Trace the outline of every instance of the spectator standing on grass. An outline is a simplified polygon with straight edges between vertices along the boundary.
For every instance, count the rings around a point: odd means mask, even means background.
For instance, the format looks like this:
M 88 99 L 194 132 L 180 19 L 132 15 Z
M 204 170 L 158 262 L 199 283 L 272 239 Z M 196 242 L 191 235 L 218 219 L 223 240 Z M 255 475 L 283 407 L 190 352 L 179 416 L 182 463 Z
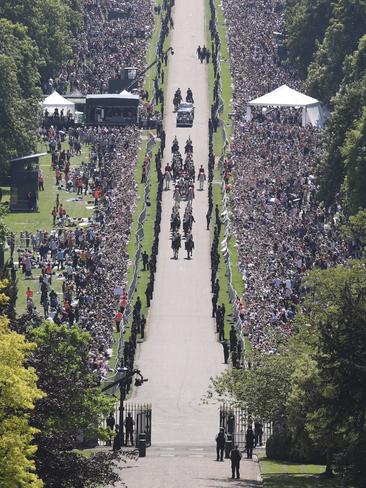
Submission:
M 53 226 L 57 225 L 56 224 L 57 213 L 56 208 L 56 207 L 53 207 L 53 209 L 51 213 L 51 214 L 53 221 Z
M 27 301 L 32 300 L 33 298 L 33 291 L 29 288 L 31 287 L 27 287 L 26 293 L 26 297 Z
M 39 191 L 44 191 L 44 177 L 42 171 L 39 171 L 38 176 L 38 187 Z
M 13 232 L 11 232 L 8 239 L 8 243 L 10 250 L 10 257 L 12 258 L 14 253 L 15 247 L 15 236 Z
M 120 332 L 120 324 L 123 318 L 123 313 L 119 310 L 118 310 L 115 316 L 115 321 L 117 334 L 118 333 Z

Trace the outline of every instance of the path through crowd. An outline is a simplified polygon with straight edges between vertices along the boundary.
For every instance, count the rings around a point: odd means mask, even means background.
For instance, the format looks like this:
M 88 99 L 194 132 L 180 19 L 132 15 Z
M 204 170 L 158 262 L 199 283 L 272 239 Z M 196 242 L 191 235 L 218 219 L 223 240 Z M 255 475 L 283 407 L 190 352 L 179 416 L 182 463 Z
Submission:
M 141 403 L 152 403 L 152 447 L 147 450 L 147 457 L 129 464 L 127 469 L 123 469 L 122 476 L 129 488 L 187 487 L 226 486 L 230 472 L 228 462 L 220 463 L 215 462 L 215 436 L 219 427 L 219 404 L 204 405 L 201 400 L 207 391 L 211 378 L 224 370 L 222 345 L 217 342 L 212 314 L 210 279 L 210 233 L 206 229 L 206 214 L 208 206 L 207 184 L 203 192 L 195 190 L 193 236 L 195 244 L 192 260 L 187 260 L 183 242 L 178 261 L 171 258 L 170 219 L 173 203 L 173 190 L 163 192 L 161 231 L 154 296 L 150 310 L 146 340 L 139 350 L 136 364 L 149 381 L 135 391 L 131 401 Z M 173 139 L 177 136 L 182 154 L 188 135 L 192 139 L 196 172 L 200 165 L 204 165 L 207 175 L 209 106 L 208 93 L 207 66 L 199 62 L 196 53 L 197 46 L 206 44 L 205 21 L 205 0 L 176 0 L 173 12 L 174 26 L 171 37 L 171 45 L 176 53 L 169 59 L 165 125 L 166 137 L 166 147 L 162 167 L 172 159 L 170 149 Z M 177 128 L 172 101 L 178 86 L 184 98 L 188 88 L 192 88 L 195 104 L 195 120 L 192 128 Z M 257 480 L 257 464 L 246 460 L 242 465 L 242 481 L 234 481 L 234 486 L 252 486 L 248 480 Z M 182 215 L 186 204 L 182 201 L 180 210 Z

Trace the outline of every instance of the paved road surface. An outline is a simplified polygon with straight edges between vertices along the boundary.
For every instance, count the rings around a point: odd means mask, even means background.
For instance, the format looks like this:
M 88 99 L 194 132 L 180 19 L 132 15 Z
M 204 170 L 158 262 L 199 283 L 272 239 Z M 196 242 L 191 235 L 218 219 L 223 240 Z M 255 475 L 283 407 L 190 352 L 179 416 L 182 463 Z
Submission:
M 147 456 L 123 471 L 123 477 L 129 488 L 194 487 L 225 487 L 230 470 L 228 463 L 215 463 L 214 439 L 219 427 L 218 404 L 202 405 L 201 399 L 208 389 L 210 377 L 224 371 L 222 345 L 217 342 L 214 323 L 211 317 L 210 268 L 210 238 L 205 219 L 208 205 L 206 185 L 203 192 L 197 191 L 193 207 L 193 214 L 196 221 L 192 228 L 195 245 L 192 261 L 184 259 L 185 252 L 182 248 L 178 260 L 173 260 L 170 244 L 170 216 L 173 203 L 172 191 L 164 192 L 160 241 L 154 299 L 150 310 L 147 339 L 140 349 L 137 364 L 149 381 L 136 391 L 132 401 L 152 403 L 152 448 L 148 449 Z M 174 11 L 174 29 L 170 40 L 176 54 L 170 57 L 168 69 L 168 90 L 166 104 L 166 148 L 164 164 L 170 160 L 170 149 L 173 138 L 177 135 L 182 153 L 187 137 L 191 136 L 194 148 L 194 160 L 196 169 L 203 163 L 207 175 L 209 106 L 208 99 L 207 65 L 199 63 L 196 54 L 197 47 L 206 43 L 205 32 L 205 0 L 176 0 Z M 188 86 L 192 89 L 195 102 L 195 119 L 193 128 L 176 128 L 176 117 L 173 111 L 172 97 L 179 86 L 184 97 Z M 247 479 L 256 479 L 256 464 L 248 461 Z M 231 486 L 250 486 L 254 485 L 233 482 Z
M 209 233 L 206 229 L 205 217 L 208 205 L 207 189 L 203 191 L 197 191 L 193 207 L 193 214 L 196 221 L 193 225 L 193 235 L 195 243 L 192 260 L 184 260 L 185 254 L 182 246 L 178 260 L 173 260 L 170 237 L 170 218 L 173 202 L 173 190 L 164 192 L 160 241 L 154 298 L 150 312 L 147 339 L 141 348 L 137 364 L 149 381 L 137 390 L 136 401 L 153 402 L 153 443 L 159 445 L 196 444 L 201 446 L 212 444 L 218 425 L 218 406 L 200 406 L 201 397 L 206 393 L 210 377 L 224 371 L 222 347 L 217 341 L 211 313 Z M 204 0 L 177 0 L 174 15 L 175 27 L 172 33 L 171 43 L 175 52 L 169 62 L 166 126 L 166 148 L 163 166 L 171 157 L 171 144 L 176 134 L 182 153 L 187 137 L 191 136 L 194 149 L 195 168 L 204 163 L 207 173 L 208 145 L 208 104 L 207 67 L 197 60 L 196 51 L 198 44 L 204 45 Z M 195 120 L 192 128 L 176 128 L 176 115 L 173 111 L 172 97 L 179 86 L 184 96 L 188 87 L 192 89 L 195 101 Z M 182 213 L 186 203 L 182 203 L 181 208 Z
M 151 447 L 148 451 L 147 457 L 139 459 L 135 462 L 129 463 L 128 467 L 122 471 L 122 476 L 126 483 L 128 488 L 250 488 L 260 488 L 258 462 L 242 459 L 240 470 L 241 480 L 231 479 L 231 468 L 230 461 L 216 462 L 214 452 L 205 449 L 199 450 L 189 447 L 172 450 L 163 448 L 159 449 Z

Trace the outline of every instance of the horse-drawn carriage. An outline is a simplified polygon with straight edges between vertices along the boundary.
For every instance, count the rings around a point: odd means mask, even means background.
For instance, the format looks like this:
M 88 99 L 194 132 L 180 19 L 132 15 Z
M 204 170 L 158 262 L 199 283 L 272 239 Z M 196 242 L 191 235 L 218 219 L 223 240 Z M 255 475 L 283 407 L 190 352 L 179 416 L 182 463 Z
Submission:
M 176 123 L 177 127 L 191 127 L 193 126 L 194 118 L 194 107 L 193 103 L 181 102 L 177 110 L 177 112 Z

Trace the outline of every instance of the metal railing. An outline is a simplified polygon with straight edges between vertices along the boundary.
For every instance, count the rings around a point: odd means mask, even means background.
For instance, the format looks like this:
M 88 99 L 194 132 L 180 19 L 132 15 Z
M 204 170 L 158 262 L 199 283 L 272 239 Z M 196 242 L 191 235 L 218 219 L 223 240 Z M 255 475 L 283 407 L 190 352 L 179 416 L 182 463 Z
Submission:
M 220 53 L 221 47 L 221 41 L 217 27 L 217 14 L 215 0 L 210 0 L 211 16 L 211 21 L 218 38 L 218 42 L 216 52 L 216 77 L 218 84 L 218 88 L 217 92 L 218 102 L 216 114 L 223 137 L 223 148 L 219 160 L 219 166 L 221 173 L 223 169 L 225 157 L 230 147 L 230 144 L 222 115 L 225 105 L 222 95 L 221 57 Z M 232 224 L 230 218 L 230 205 L 224 182 L 222 181 L 221 189 L 222 199 L 222 209 L 223 221 L 225 228 L 224 249 L 221 250 L 225 260 L 227 272 L 229 296 L 233 307 L 234 313 L 237 314 L 233 303 L 238 295 L 233 284 L 233 278 L 232 263 L 229 248 L 230 241 L 232 237 Z M 236 314 L 237 327 L 242 346 L 242 361 L 244 368 L 248 367 L 246 348 L 245 340 L 241 328 L 241 324 L 238 316 Z

